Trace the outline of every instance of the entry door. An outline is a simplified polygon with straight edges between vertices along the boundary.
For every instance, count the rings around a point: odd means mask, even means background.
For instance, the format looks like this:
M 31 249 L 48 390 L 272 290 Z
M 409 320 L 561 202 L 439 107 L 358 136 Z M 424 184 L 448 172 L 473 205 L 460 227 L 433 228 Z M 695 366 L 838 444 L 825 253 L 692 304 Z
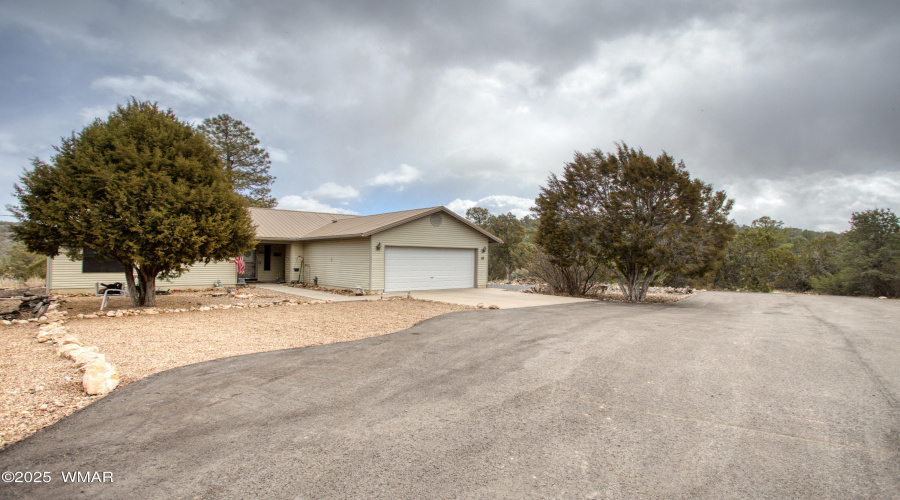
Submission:
M 385 291 L 402 291 L 459 288 L 475 288 L 475 265 L 476 251 L 472 249 L 396 247 L 387 247 L 385 251 Z
M 244 253 L 243 258 L 244 256 L 245 272 L 239 276 L 244 279 L 257 280 L 257 253 L 255 248 Z

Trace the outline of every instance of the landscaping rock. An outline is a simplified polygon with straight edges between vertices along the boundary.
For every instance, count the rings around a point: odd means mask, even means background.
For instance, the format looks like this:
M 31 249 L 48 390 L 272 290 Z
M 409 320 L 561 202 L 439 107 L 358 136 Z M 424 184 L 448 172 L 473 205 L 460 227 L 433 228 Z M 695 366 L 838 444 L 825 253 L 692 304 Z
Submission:
M 492 305 L 488 306 L 488 309 L 499 309 L 499 306 L 497 305 Z
M 58 336 L 53 337 L 53 341 L 56 345 L 60 346 L 66 344 L 76 344 L 81 345 L 80 340 L 75 336 L 71 334 L 65 333 Z
M 94 361 L 106 361 L 105 355 L 95 351 L 78 350 L 72 353 L 72 359 L 77 367 L 80 368 Z
M 79 348 L 67 351 L 63 356 L 75 362 L 78 356 L 84 356 L 90 353 L 98 353 L 99 349 L 97 346 L 79 347 Z M 70 343 L 66 345 L 71 345 Z
M 70 352 L 82 348 L 82 346 L 78 344 L 70 343 L 60 345 L 57 349 L 57 355 L 64 358 L 68 358 Z
M 82 385 L 85 392 L 90 395 L 101 395 L 106 394 L 113 390 L 119 383 L 119 375 L 116 367 L 107 362 L 98 360 L 90 362 L 83 367 Z

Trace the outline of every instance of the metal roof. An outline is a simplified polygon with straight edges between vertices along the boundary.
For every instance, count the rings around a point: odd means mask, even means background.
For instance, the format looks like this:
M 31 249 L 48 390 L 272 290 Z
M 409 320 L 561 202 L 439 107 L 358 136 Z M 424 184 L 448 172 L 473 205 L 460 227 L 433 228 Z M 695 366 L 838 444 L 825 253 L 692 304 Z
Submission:
M 280 239 L 305 240 L 356 237 L 365 237 L 437 212 L 444 212 L 489 238 L 492 242 L 501 243 L 500 239 L 443 206 L 364 216 L 256 208 L 249 208 L 251 217 L 257 228 L 256 238 L 261 239 Z
M 324 225 L 329 224 L 334 220 L 340 220 L 360 217 L 353 215 L 296 211 L 251 207 L 249 211 L 252 220 L 256 228 L 256 239 L 295 239 Z

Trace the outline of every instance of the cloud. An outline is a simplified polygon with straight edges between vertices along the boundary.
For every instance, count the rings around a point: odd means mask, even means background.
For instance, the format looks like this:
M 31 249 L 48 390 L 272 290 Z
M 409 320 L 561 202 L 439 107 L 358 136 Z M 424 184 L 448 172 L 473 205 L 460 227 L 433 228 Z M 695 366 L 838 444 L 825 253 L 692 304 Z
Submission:
M 315 190 L 304 194 L 319 199 L 351 199 L 359 196 L 358 190 L 351 186 L 342 186 L 331 181 L 321 185 Z
M 92 123 L 95 119 L 99 118 L 103 120 L 107 119 L 109 115 L 116 107 L 115 105 L 103 106 L 105 105 L 100 105 L 83 108 L 80 110 L 79 114 L 85 124 Z
M 486 209 L 493 214 L 500 214 L 511 213 L 520 219 L 531 214 L 530 210 L 534 203 L 534 199 L 524 198 L 506 195 L 493 195 L 482 198 L 477 201 L 460 199 L 458 198 L 447 204 L 447 208 L 461 215 L 465 215 L 466 210 L 475 206 L 481 207 Z
M 16 155 L 20 155 L 26 150 L 17 140 L 16 136 L 10 132 L 0 131 L 0 154 Z
M 282 196 L 278 201 L 277 208 L 281 209 L 316 212 L 329 213 L 358 215 L 356 211 L 333 207 L 314 199 L 305 198 L 295 195 Z
M 900 171 L 880 171 L 870 174 L 843 174 L 836 172 L 825 172 L 813 175 L 802 175 L 779 179 L 749 179 L 726 185 L 724 190 L 736 201 L 731 215 L 738 223 L 745 224 L 765 215 L 784 222 L 786 226 L 837 232 L 849 229 L 849 220 L 852 213 L 876 208 L 890 208 L 896 212 L 900 207 Z
M 168 97 L 180 102 L 185 102 L 195 104 L 201 104 L 207 101 L 207 95 L 197 89 L 190 83 L 174 81 L 167 81 L 152 75 L 146 75 L 140 78 L 129 76 L 105 76 L 94 80 L 91 84 L 91 88 L 109 90 L 120 96 L 134 96 L 140 99 L 147 99 L 153 101 L 158 101 L 160 97 Z
M 403 185 L 411 183 L 421 178 L 422 172 L 418 169 L 412 166 L 406 164 L 402 164 L 396 169 L 389 172 L 380 174 L 370 181 L 370 185 L 377 186 L 387 185 L 388 186 Z

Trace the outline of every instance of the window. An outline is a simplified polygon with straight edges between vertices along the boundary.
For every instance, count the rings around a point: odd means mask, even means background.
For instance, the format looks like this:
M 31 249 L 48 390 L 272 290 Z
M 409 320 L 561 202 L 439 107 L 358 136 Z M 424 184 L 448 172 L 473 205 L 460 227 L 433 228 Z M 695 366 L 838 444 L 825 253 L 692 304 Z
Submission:
M 110 258 L 91 249 L 87 248 L 83 248 L 82 273 L 101 273 L 124 272 L 123 266 Z
M 271 269 L 272 245 L 264 245 L 264 271 L 270 271 Z

